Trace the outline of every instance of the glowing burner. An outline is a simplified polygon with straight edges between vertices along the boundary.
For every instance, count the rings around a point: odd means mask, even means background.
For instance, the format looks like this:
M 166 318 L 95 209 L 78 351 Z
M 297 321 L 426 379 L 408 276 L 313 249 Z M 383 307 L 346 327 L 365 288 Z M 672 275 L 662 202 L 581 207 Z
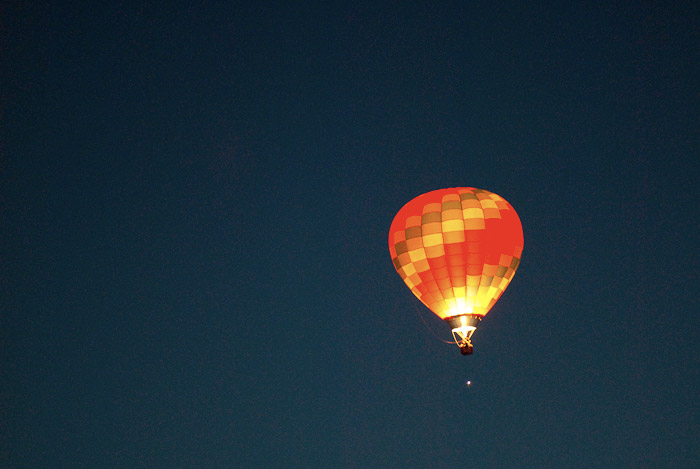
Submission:
M 473 353 L 473 347 L 470 339 L 481 319 L 481 316 L 473 315 L 459 315 L 461 316 L 456 316 L 445 318 L 452 330 L 453 337 L 455 341 L 460 348 L 463 355 L 467 355 Z

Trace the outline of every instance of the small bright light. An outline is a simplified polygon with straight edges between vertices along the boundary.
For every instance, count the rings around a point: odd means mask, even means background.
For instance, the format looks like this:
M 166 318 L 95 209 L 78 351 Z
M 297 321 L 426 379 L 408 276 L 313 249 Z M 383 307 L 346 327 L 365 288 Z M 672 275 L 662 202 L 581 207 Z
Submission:
M 467 380 L 466 383 L 467 387 L 470 387 L 472 383 L 470 380 Z

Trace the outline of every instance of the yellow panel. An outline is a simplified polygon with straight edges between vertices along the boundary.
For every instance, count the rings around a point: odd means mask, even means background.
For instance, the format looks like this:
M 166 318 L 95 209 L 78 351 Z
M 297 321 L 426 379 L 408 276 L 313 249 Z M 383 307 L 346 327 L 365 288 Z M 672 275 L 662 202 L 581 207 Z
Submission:
M 489 208 L 497 208 L 496 202 L 490 199 L 483 199 L 485 200 L 481 200 L 481 205 L 484 209 Z
M 457 231 L 464 232 L 464 222 L 461 218 L 459 219 L 455 219 L 442 222 L 442 232 L 446 232 Z
M 481 286 L 480 286 L 477 293 L 476 298 L 476 305 L 486 307 L 491 299 L 489 295 L 488 294 L 489 287 Z
M 443 244 L 443 238 L 441 233 L 436 233 L 438 234 L 434 234 L 428 235 L 423 237 L 423 244 L 425 247 L 436 246 L 442 244 Z
M 467 209 L 463 209 L 463 217 L 465 220 L 470 219 L 483 219 L 484 217 L 484 213 L 482 209 L 480 208 L 465 208 Z
M 403 270 L 407 277 L 409 277 L 416 273 L 416 271 L 414 265 L 409 263 L 403 267 Z
M 425 250 L 423 249 L 415 249 L 417 250 L 409 251 L 409 254 L 412 262 L 416 262 L 422 260 L 426 258 Z
M 489 289 L 488 296 L 491 298 L 493 298 L 497 296 L 499 292 L 499 289 L 492 285 Z

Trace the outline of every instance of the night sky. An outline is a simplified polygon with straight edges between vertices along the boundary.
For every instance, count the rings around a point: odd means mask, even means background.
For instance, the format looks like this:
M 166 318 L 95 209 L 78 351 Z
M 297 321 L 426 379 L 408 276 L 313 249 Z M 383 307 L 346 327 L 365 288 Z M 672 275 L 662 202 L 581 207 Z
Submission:
M 504 467 L 700 468 L 700 275 L 700 3 L 603 2 L 599 5 L 457 2 L 450 4 L 387 2 L 346 5 L 200 1 L 183 3 L 81 2 L 10 2 L 0 12 L 0 467 Z M 392 267 L 387 240 L 392 217 L 407 201 L 429 190 L 460 186 L 483 188 L 507 198 L 522 219 L 525 243 L 522 261 L 511 285 L 474 334 L 475 353 L 465 358 L 449 343 L 449 329 L 414 297 Z

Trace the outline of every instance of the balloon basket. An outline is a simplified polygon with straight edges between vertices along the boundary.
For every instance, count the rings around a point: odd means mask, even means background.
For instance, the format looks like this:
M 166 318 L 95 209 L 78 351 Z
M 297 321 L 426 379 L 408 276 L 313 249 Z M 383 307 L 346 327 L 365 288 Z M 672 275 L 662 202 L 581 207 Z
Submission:
M 471 346 L 471 337 L 473 333 L 477 328 L 473 326 L 460 326 L 452 329 L 452 334 L 455 341 L 457 345 L 461 348 L 465 346 Z
M 477 315 L 459 315 L 445 318 L 445 320 L 451 328 L 452 334 L 455 342 L 460 348 L 462 354 L 467 355 L 472 353 L 473 349 L 471 341 L 471 337 L 481 320 L 481 317 Z

